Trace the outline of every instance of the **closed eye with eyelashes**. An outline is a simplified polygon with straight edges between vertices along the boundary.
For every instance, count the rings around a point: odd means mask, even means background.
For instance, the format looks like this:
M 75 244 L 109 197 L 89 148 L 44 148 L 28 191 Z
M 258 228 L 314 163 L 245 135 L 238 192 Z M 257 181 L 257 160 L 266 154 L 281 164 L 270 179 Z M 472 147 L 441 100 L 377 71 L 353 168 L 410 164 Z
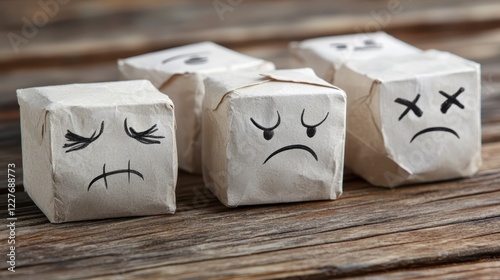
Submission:
M 162 143 L 158 140 L 153 140 L 156 139 L 160 139 L 165 138 L 164 136 L 154 135 L 154 133 L 159 130 L 158 129 L 156 124 L 152 126 L 148 129 L 141 132 L 138 132 L 127 124 L 127 117 L 124 122 L 124 128 L 127 135 L 141 143 L 146 144 L 158 144 Z
M 66 151 L 66 153 L 67 153 L 83 149 L 85 148 L 100 137 L 103 132 L 104 128 L 104 121 L 102 121 L 101 124 L 99 133 L 96 135 L 97 131 L 96 129 L 90 137 L 84 137 L 77 134 L 69 130 L 67 130 L 65 137 L 69 143 L 65 143 L 63 147 L 64 148 L 71 148 Z

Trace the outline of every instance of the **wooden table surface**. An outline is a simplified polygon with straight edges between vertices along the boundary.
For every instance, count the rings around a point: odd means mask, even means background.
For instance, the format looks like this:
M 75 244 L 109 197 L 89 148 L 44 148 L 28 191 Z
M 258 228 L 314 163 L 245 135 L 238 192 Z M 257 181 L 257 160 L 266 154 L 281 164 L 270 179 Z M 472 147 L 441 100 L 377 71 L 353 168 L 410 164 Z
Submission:
M 438 279 L 500 279 L 500 4 L 496 1 L 420 1 L 400 0 L 399 13 L 389 12 L 389 1 L 244 1 L 219 16 L 213 5 L 216 1 L 161 1 L 157 0 L 127 1 L 72 1 L 66 4 L 57 4 L 57 11 L 50 15 L 35 1 L 5 0 L 0 3 L 0 160 L 1 173 L 0 206 L 3 222 L 0 249 L 3 259 L 0 263 L 0 279 L 46 279 L 91 278 L 101 279 L 156 278 L 190 279 L 279 278 L 306 279 L 338 278 L 389 279 L 430 277 Z M 51 224 L 23 190 L 19 118 L 14 89 L 27 87 L 78 82 L 93 82 L 119 79 L 115 59 L 203 40 L 215 41 L 244 53 L 274 61 L 280 67 L 287 67 L 287 45 L 289 41 L 321 36 L 369 31 L 380 29 L 424 49 L 434 48 L 455 53 L 482 64 L 482 115 L 483 165 L 478 174 L 471 178 L 390 189 L 377 188 L 352 175 L 345 178 L 344 193 L 339 200 L 246 207 L 227 209 L 205 189 L 201 178 L 181 172 L 177 189 L 178 212 L 174 215 L 114 219 L 60 224 Z M 6 171 L 8 162 L 16 164 L 16 273 L 7 271 L 7 206 Z M 8 38 L 9 34 L 23 35 L 23 18 L 31 22 L 42 10 L 50 21 L 19 44 L 16 52 Z M 220 0 L 225 5 L 239 2 Z

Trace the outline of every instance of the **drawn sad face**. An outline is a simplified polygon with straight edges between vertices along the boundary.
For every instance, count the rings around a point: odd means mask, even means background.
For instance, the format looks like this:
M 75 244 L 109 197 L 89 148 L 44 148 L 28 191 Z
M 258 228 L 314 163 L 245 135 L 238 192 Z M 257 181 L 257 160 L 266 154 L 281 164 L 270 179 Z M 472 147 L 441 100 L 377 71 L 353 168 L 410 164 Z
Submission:
M 105 129 L 105 121 L 101 121 L 99 132 L 96 130 L 88 137 L 82 136 L 75 133 L 68 129 L 65 137 L 67 141 L 63 146 L 67 153 L 80 151 L 86 148 L 101 137 Z M 165 138 L 164 136 L 158 134 L 157 124 L 152 125 L 151 127 L 143 131 L 139 131 L 128 125 L 128 121 L 125 117 L 123 125 L 124 134 L 142 144 L 147 145 L 161 144 L 160 139 Z M 94 184 L 102 180 L 106 189 L 108 189 L 108 179 L 109 177 L 122 174 L 128 178 L 128 183 L 130 184 L 131 175 L 135 175 L 144 180 L 143 174 L 139 171 L 131 168 L 131 162 L 129 158 L 126 168 L 124 168 L 113 170 L 106 170 L 106 162 L 102 166 L 102 174 L 95 177 L 88 183 L 87 191 L 89 191 Z M 115 156 L 122 156 L 118 154 Z
M 98 205 L 105 208 L 116 209 L 122 207 L 126 209 L 127 203 L 136 204 L 140 202 L 142 207 L 146 207 L 151 200 L 156 200 L 155 196 L 164 195 L 174 179 L 175 162 L 172 155 L 174 154 L 172 112 L 164 106 L 142 105 L 95 109 L 91 112 L 86 108 L 73 108 L 62 117 L 54 121 L 54 126 L 58 128 L 58 133 L 54 135 L 54 148 L 57 152 L 56 156 L 57 180 L 63 188 L 69 188 L 72 192 L 64 192 L 66 202 L 71 201 L 75 204 L 88 205 Z
M 450 95 L 445 92 L 440 90 L 439 93 L 446 98 L 440 106 L 440 110 L 442 114 L 447 114 L 447 113 L 451 106 L 455 106 L 461 109 L 465 109 L 464 105 L 457 99 L 461 93 L 462 93 L 466 90 L 461 86 L 454 95 Z M 412 101 L 401 98 L 396 98 L 394 102 L 402 105 L 406 107 L 402 114 L 399 116 L 398 120 L 401 121 L 410 111 L 416 116 L 420 118 L 423 114 L 423 111 L 418 107 L 417 103 L 421 96 L 422 95 L 418 94 Z M 441 126 L 432 126 L 423 129 L 415 133 L 409 142 L 411 143 L 418 137 L 426 133 L 437 132 L 441 132 L 450 133 L 460 139 L 459 134 L 453 129 L 449 127 Z
M 477 150 L 478 140 L 480 136 L 479 106 L 477 81 L 465 73 L 447 77 L 428 78 L 425 80 L 400 82 L 382 87 L 381 102 L 382 129 L 384 136 L 385 145 L 389 155 L 399 163 L 401 167 L 416 174 L 427 174 L 428 178 L 432 178 L 433 174 L 438 178 L 443 178 L 457 176 L 454 172 L 464 170 Z
M 342 173 L 343 152 L 345 132 L 345 101 L 343 96 L 299 94 L 295 95 L 281 94 L 280 90 L 287 94 L 287 87 L 281 88 L 271 82 L 265 92 L 278 92 L 273 98 L 266 96 L 259 97 L 257 93 L 251 93 L 248 98 L 240 98 L 233 100 L 235 108 L 242 108 L 233 112 L 230 131 L 232 144 L 228 146 L 230 184 L 229 197 L 240 204 L 285 202 L 327 199 L 332 191 L 332 184 L 340 184 Z M 295 84 L 296 90 L 310 91 L 309 87 Z
M 318 157 L 316 153 L 313 149 L 306 145 L 302 144 L 290 144 L 282 147 L 273 152 L 267 157 L 263 163 L 264 164 L 274 157 L 283 152 L 291 150 L 303 150 L 311 154 L 312 157 L 318 162 Z M 276 124 L 271 127 L 265 127 L 256 122 L 252 117 L 250 120 L 254 126 L 263 131 L 263 138 L 268 141 L 272 139 L 274 135 L 274 130 L 278 128 L 281 123 L 281 118 L 278 110 L 277 113 L 277 120 Z M 313 125 L 309 125 L 304 122 L 304 117 L 305 109 L 303 109 L 301 114 L 300 121 L 302 126 L 306 129 L 306 133 L 309 138 L 313 138 L 316 134 L 316 130 L 321 124 L 325 122 L 328 117 L 329 113 L 328 111 L 326 115 L 319 123 Z

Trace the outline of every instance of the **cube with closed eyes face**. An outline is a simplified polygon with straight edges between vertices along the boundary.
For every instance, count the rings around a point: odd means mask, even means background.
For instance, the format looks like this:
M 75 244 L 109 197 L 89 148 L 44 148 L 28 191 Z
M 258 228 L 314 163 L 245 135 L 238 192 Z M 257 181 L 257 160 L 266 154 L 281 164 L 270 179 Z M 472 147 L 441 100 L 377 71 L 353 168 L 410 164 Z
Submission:
M 481 165 L 480 87 L 480 68 L 478 64 L 449 53 L 433 50 L 400 57 L 383 58 L 369 61 L 353 61 L 346 64 L 338 71 L 338 84 L 348 92 L 348 118 L 346 148 L 346 165 L 359 175 L 374 185 L 390 187 L 413 183 L 444 180 L 473 175 Z
M 77 84 L 24 89 L 18 90 L 18 99 L 21 111 L 21 118 L 24 184 L 25 189 L 33 200 L 49 219 L 53 223 L 127 216 L 138 216 L 171 213 L 175 212 L 175 188 L 177 177 L 177 161 L 173 104 L 169 98 L 157 90 L 148 80 L 87 84 Z
M 212 76 L 207 79 L 207 91 L 203 105 L 203 174 L 206 185 L 219 199 L 224 205 L 231 206 L 334 199 L 341 194 L 345 136 L 345 93 L 340 89 L 318 78 L 311 69 L 295 69 L 273 71 L 261 75 L 257 72 L 226 75 Z
M 212 74 L 239 71 L 265 71 L 274 70 L 274 65 L 266 61 L 241 54 L 210 42 L 202 42 L 124 59 L 119 61 L 119 68 L 124 77 L 128 79 L 148 79 L 162 92 L 168 95 L 176 106 L 176 117 L 178 126 L 177 137 L 179 160 L 179 167 L 189 172 L 201 173 L 201 110 L 203 97 L 205 93 L 204 79 Z
M 325 37 L 305 40 L 301 42 L 294 42 L 290 43 L 290 50 L 292 57 L 292 65 L 295 67 L 312 67 L 318 75 L 325 80 L 335 84 L 337 70 L 345 63 L 358 60 L 367 61 L 382 56 L 397 56 L 411 54 L 422 51 L 393 37 L 383 32 L 378 32 L 374 33 L 365 33 Z

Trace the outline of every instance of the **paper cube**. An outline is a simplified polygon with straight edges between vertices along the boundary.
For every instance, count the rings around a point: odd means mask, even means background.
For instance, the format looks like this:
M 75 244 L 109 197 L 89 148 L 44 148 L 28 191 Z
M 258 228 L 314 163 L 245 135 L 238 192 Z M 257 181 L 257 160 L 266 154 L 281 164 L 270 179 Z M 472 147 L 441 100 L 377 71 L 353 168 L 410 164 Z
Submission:
M 176 117 L 178 126 L 177 135 L 179 162 L 179 167 L 189 172 L 196 173 L 201 173 L 201 111 L 203 97 L 205 93 L 204 80 L 207 76 L 216 73 L 239 71 L 265 71 L 274 70 L 274 64 L 238 53 L 211 42 L 203 42 L 138 56 L 118 61 L 121 74 L 128 79 L 148 79 L 158 88 L 172 99 L 176 107 Z
M 32 199 L 49 219 L 53 223 L 116 217 L 151 215 L 175 212 L 175 188 L 177 177 L 177 156 L 176 152 L 174 108 L 170 99 L 155 88 L 148 80 L 133 81 L 86 84 L 78 84 L 22 89 L 18 90 L 21 118 L 24 181 L 24 187 Z
M 337 72 L 337 83 L 347 92 L 348 106 L 348 118 L 346 148 L 346 166 L 374 185 L 390 187 L 413 183 L 443 180 L 474 175 L 481 165 L 480 79 L 480 68 L 478 64 L 449 53 L 432 50 L 388 59 L 384 57 L 367 61 L 350 61 Z
M 312 67 L 319 76 L 329 82 L 336 84 L 336 72 L 346 62 L 359 60 L 366 61 L 383 56 L 398 56 L 416 53 L 422 51 L 383 32 L 377 32 L 375 33 L 365 33 L 346 35 L 326 37 L 311 39 L 300 42 L 292 42 L 290 45 L 290 50 L 292 57 L 292 67 Z
M 203 105 L 203 174 L 206 185 L 226 206 L 230 206 L 335 199 L 342 193 L 342 186 L 345 134 L 346 97 L 342 90 L 318 78 L 311 69 L 276 70 L 262 75 L 258 73 L 235 73 L 211 76 L 206 80 L 207 91 Z

